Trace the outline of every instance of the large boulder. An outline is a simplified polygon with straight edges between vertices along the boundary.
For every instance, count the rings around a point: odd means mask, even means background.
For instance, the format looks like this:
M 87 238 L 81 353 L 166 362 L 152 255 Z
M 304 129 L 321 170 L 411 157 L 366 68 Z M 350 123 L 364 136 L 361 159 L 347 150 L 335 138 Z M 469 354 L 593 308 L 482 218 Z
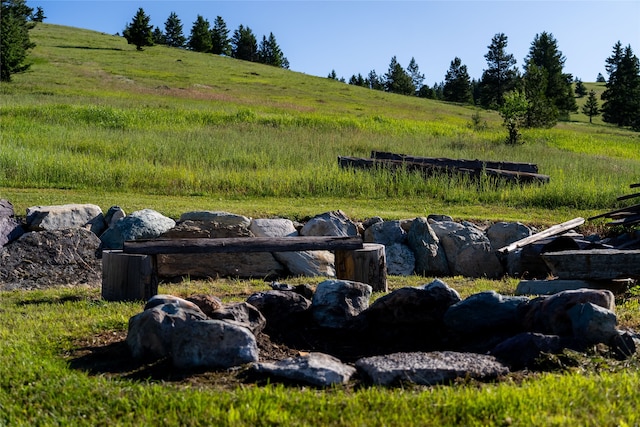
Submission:
M 529 302 L 528 297 L 519 297 L 505 296 L 493 291 L 486 291 L 472 295 L 448 308 L 444 316 L 445 326 L 463 336 L 477 336 L 481 334 L 498 334 L 506 332 L 518 331 L 522 328 L 521 315 L 521 306 Z
M 103 213 L 99 206 L 91 204 L 66 204 L 64 205 L 40 206 L 32 206 L 27 209 L 26 218 L 26 228 L 30 231 L 40 231 L 45 230 L 50 231 L 71 228 L 87 228 L 95 234 L 99 236 L 105 230 L 106 226 Z
M 259 361 L 259 352 L 257 342 L 255 337 L 247 328 L 219 320 L 203 320 L 191 322 L 187 324 L 182 323 L 173 328 L 172 335 L 171 357 L 173 365 L 182 369 L 225 369 Z
M 143 209 L 132 213 L 120 219 L 110 228 L 105 231 L 100 237 L 103 249 L 122 249 L 124 241 L 142 239 L 150 239 L 157 238 L 176 225 L 174 220 L 161 214 L 155 210 L 149 209 Z
M 335 277 L 335 259 L 333 254 L 329 251 L 300 251 L 298 252 L 280 252 L 274 253 L 274 257 L 285 266 L 291 274 L 305 276 L 322 276 Z M 256 219 L 251 222 L 250 230 L 256 237 L 294 237 L 299 235 L 292 221 L 285 219 Z
M 525 225 L 519 222 L 498 222 L 493 224 L 487 229 L 485 233 L 490 242 L 494 250 L 498 250 L 510 244 L 532 235 L 533 231 Z
M 358 236 L 358 230 L 356 224 L 347 217 L 341 210 L 337 210 L 324 213 L 309 220 L 300 230 L 300 235 L 305 236 Z
M 415 264 L 415 258 L 414 254 L 406 244 L 396 243 L 385 247 L 385 261 L 388 274 L 393 275 L 408 276 L 414 274 Z
M 185 323 L 193 324 L 197 320 L 206 320 L 206 315 L 197 308 L 187 308 L 177 299 L 176 302 L 162 303 L 154 305 L 129 319 L 128 330 L 126 342 L 134 358 L 155 360 L 167 356 L 171 353 L 173 344 L 173 332 L 178 325 Z
M 97 236 L 88 230 L 81 228 L 72 228 L 68 229 L 26 233 L 10 244 L 0 249 L 0 290 L 25 289 L 41 289 L 56 286 L 82 286 L 98 287 L 101 283 L 101 261 L 95 256 L 101 242 Z
M 193 211 L 189 212 L 183 213 L 179 219 L 179 222 L 183 222 L 190 221 L 204 223 L 216 224 L 221 227 L 236 227 L 248 229 L 251 223 L 251 219 L 242 215 L 235 214 L 223 211 Z
M 258 309 L 252 305 L 246 302 L 239 302 L 226 305 L 212 312 L 209 317 L 214 320 L 222 320 L 248 329 L 255 335 L 259 334 L 265 327 L 266 323 L 266 319 Z
M 444 249 L 451 274 L 469 277 L 480 277 L 497 278 L 502 276 L 504 272 L 503 268 L 491 245 L 489 240 L 480 229 L 470 223 L 461 224 L 456 222 L 443 221 L 441 222 L 433 222 L 431 226 Z
M 14 209 L 12 204 L 8 200 L 0 199 L 0 248 L 20 237 L 25 232 L 22 226 L 14 217 Z
M 326 328 L 344 328 L 348 326 L 354 318 L 368 307 L 372 291 L 371 286 L 358 282 L 343 280 L 325 280 L 318 285 L 312 300 L 312 314 L 314 319 L 319 326 Z
M 312 352 L 297 357 L 289 358 L 275 362 L 267 362 L 254 364 L 252 368 L 256 373 L 270 378 L 283 379 L 299 383 L 309 384 L 318 387 L 327 387 L 347 383 L 356 371 L 354 367 L 345 364 L 335 357 L 322 353 L 316 352 Z
M 413 221 L 407 237 L 407 243 L 415 255 L 415 270 L 416 274 L 427 276 L 449 276 L 450 274 L 447 258 L 438 238 L 426 218 L 422 217 L 418 217 Z
M 388 246 L 398 243 L 405 243 L 407 236 L 407 232 L 403 229 L 401 221 L 397 220 L 393 221 L 383 221 L 374 223 L 364 230 L 364 242 L 381 244 Z
M 311 301 L 298 293 L 292 291 L 270 290 L 252 294 L 247 300 L 249 304 L 256 307 L 266 319 L 268 330 L 272 333 L 299 323 L 303 314 L 311 307 Z
M 574 338 L 591 345 L 601 343 L 608 344 L 618 336 L 617 323 L 617 317 L 612 311 L 591 303 L 574 305 L 567 313 L 572 325 L 572 331 Z

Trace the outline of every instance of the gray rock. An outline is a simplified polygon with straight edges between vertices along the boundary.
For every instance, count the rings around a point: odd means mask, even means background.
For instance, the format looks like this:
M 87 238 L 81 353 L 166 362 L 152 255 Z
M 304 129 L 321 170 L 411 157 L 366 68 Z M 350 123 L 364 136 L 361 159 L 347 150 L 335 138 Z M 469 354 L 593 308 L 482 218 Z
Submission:
M 568 313 L 571 308 L 580 304 L 592 303 L 613 312 L 615 309 L 614 297 L 612 292 L 607 290 L 585 289 L 563 291 L 550 296 L 539 297 L 531 301 L 526 307 L 523 318 L 523 327 L 527 331 L 553 335 L 568 336 L 573 336 L 573 325 Z
M 439 240 L 437 236 L 429 224 L 427 218 L 419 217 L 414 220 L 408 233 L 407 240 L 408 245 L 415 255 L 415 270 L 416 274 L 427 276 L 449 276 L 450 274 L 448 263 L 444 250 L 440 245 Z
M 241 302 L 237 303 L 229 304 L 221 308 L 214 311 L 209 317 L 215 320 L 220 320 L 233 323 L 233 324 L 247 328 L 255 335 L 256 335 L 264 330 L 266 323 L 266 319 L 257 308 L 246 302 Z
M 607 344 L 613 340 L 618 334 L 617 327 L 617 316 L 611 311 L 591 303 L 585 304 L 578 304 L 569 309 L 567 313 L 571 322 L 574 337 L 589 344 L 595 344 L 602 343 Z
M 343 328 L 348 326 L 349 322 L 368 307 L 372 291 L 371 286 L 362 283 L 344 280 L 325 280 L 319 284 L 313 297 L 311 310 L 314 319 L 318 325 L 328 328 Z
M 446 352 L 431 352 L 395 353 L 387 355 L 370 357 L 359 359 L 356 363 L 356 368 L 364 373 L 376 385 L 396 385 L 403 382 L 414 383 L 420 385 L 432 385 L 449 383 L 458 378 L 468 378 L 484 380 L 492 379 L 509 372 L 508 368 L 496 360 L 493 356 L 470 353 Z
M 385 260 L 388 274 L 393 275 L 409 276 L 413 274 L 415 269 L 415 258 L 414 254 L 406 244 L 396 243 L 385 247 Z
M 194 211 L 183 213 L 180 218 L 180 222 L 191 221 L 196 222 L 215 223 L 225 227 L 236 227 L 248 229 L 251 222 L 250 218 L 240 215 L 222 211 Z
M 145 303 L 144 310 L 147 310 L 159 306 L 169 304 L 179 308 L 182 308 L 196 311 L 200 310 L 200 307 L 192 301 L 171 295 L 165 294 L 158 294 L 153 296 Z
M 13 218 L 15 214 L 14 208 L 12 204 L 9 200 L 4 199 L 0 199 L 0 218 Z
M 389 221 L 377 222 L 365 229 L 364 236 L 364 242 L 381 244 L 388 246 L 398 243 L 404 243 L 406 240 L 407 234 L 401 225 L 401 221 Z
M 215 296 L 206 294 L 194 294 L 186 298 L 186 300 L 197 305 L 200 309 L 206 316 L 210 318 L 215 311 L 223 308 L 223 304 L 221 299 Z
M 117 206 L 111 206 L 106 213 L 104 218 L 107 228 L 112 228 L 118 220 L 125 217 L 126 215 L 125 211 L 121 207 Z
M 62 286 L 79 286 L 100 287 L 102 278 L 101 274 L 102 270 L 101 261 L 95 256 L 101 242 L 97 236 L 88 230 L 80 228 L 26 233 L 10 244 L 0 249 L 0 290 L 25 289 L 39 289 Z
M 195 310 L 182 307 L 178 304 L 168 303 L 154 306 L 130 318 L 129 321 L 126 342 L 134 358 L 139 359 L 145 358 L 155 360 L 169 355 L 172 350 L 173 332 L 178 325 L 186 323 L 192 324 L 197 320 L 205 320 L 206 316 L 199 309 Z
M 503 363 L 507 364 L 512 370 L 518 370 L 526 368 L 533 368 L 540 356 L 544 353 L 552 354 L 559 353 L 571 344 L 565 338 L 554 335 L 545 335 L 537 333 L 523 332 L 507 339 L 496 346 L 490 353 Z
M 445 326 L 463 335 L 470 336 L 481 333 L 493 332 L 517 329 L 521 328 L 520 313 L 519 307 L 530 300 L 526 297 L 516 297 L 504 296 L 494 291 L 486 291 L 469 296 L 464 300 L 449 307 L 444 316 Z
M 451 274 L 469 277 L 480 277 L 497 278 L 503 275 L 503 268 L 499 260 L 494 252 L 488 239 L 480 229 L 469 223 L 465 225 L 454 222 L 443 221 L 430 224 L 433 230 L 439 239 L 447 258 Z
M 11 217 L 6 217 L 0 216 L 0 248 L 14 241 L 24 234 L 24 230 L 22 226 L 15 218 Z
M 427 220 L 431 223 L 436 222 L 452 222 L 454 221 L 452 217 L 448 215 L 440 214 L 431 214 L 427 216 Z
M 274 253 L 274 257 L 280 262 L 285 265 L 292 275 L 311 276 L 322 276 L 335 277 L 335 259 L 333 254 L 329 251 L 302 251 L 300 252 L 280 252 Z M 256 237 L 294 237 L 299 235 L 292 221 L 285 219 L 256 219 L 251 222 L 250 230 Z
M 173 328 L 172 335 L 171 358 L 174 366 L 181 369 L 225 369 L 250 363 L 257 362 L 259 357 L 259 352 L 255 336 L 246 328 L 223 321 L 217 320 L 203 320 L 191 322 L 187 324 L 182 323 Z
M 106 230 L 100 237 L 103 249 L 121 249 L 125 240 L 152 239 L 158 237 L 176 225 L 175 221 L 151 209 L 144 209 L 136 211 L 117 221 L 113 227 Z
M 39 231 L 46 230 L 50 231 L 71 228 L 87 228 L 95 234 L 99 236 L 104 230 L 106 226 L 103 213 L 99 206 L 91 204 L 67 204 L 65 205 L 41 206 L 32 206 L 27 209 L 26 222 L 26 228 L 31 231 Z
M 357 236 L 358 232 L 356 224 L 347 217 L 341 210 L 337 210 L 321 214 L 309 220 L 300 230 L 300 235 L 305 236 Z
M 362 224 L 362 226 L 366 229 L 375 224 L 383 222 L 383 220 L 382 218 L 378 216 L 374 216 L 365 220 Z
M 527 237 L 531 236 L 533 233 L 530 228 L 519 222 L 497 222 L 489 227 L 486 231 L 486 235 L 491 243 L 492 248 L 496 251 L 510 244 Z
M 312 302 L 297 292 L 276 290 L 253 293 L 247 300 L 247 303 L 257 308 L 266 319 L 267 325 L 270 329 L 284 328 L 298 321 L 300 315 L 310 308 Z
M 312 352 L 305 355 L 274 362 L 267 362 L 254 364 L 253 368 L 256 373 L 270 377 L 282 378 L 299 383 L 304 383 L 319 387 L 328 387 L 333 385 L 346 384 L 357 370 L 353 367 L 345 364 L 335 357 L 322 353 Z
M 246 237 L 253 237 L 247 225 L 237 225 L 235 224 L 227 225 L 211 221 L 180 220 L 174 227 L 163 233 L 161 237 L 166 238 L 223 238 Z

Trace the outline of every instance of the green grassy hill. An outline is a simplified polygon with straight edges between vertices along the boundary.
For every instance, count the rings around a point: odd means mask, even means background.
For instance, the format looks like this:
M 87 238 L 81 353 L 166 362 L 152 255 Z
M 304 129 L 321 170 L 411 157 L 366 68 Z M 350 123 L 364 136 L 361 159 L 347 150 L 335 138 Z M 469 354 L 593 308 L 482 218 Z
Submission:
M 374 91 L 278 68 L 162 46 L 149 47 L 140 53 L 122 38 L 91 31 L 40 23 L 30 34 L 37 47 L 30 53 L 31 70 L 0 86 L 0 148 L 0 197 L 11 199 L 19 212 L 30 205 L 72 202 L 93 202 L 102 206 L 118 204 L 129 210 L 150 207 L 174 216 L 189 209 L 227 209 L 250 215 L 278 215 L 300 218 L 327 209 L 342 209 L 352 216 L 407 217 L 437 212 L 468 218 L 555 221 L 608 208 L 630 183 L 640 181 L 639 134 L 597 123 L 589 126 L 587 117 L 579 114 L 549 130 L 525 130 L 523 146 L 509 147 L 503 144 L 506 134 L 497 113 L 464 106 Z M 550 185 L 524 188 L 485 180 L 478 184 L 455 178 L 424 178 L 413 173 L 353 172 L 338 169 L 338 155 L 368 156 L 371 150 L 392 151 L 421 156 L 481 159 L 538 163 L 541 173 L 552 176 Z M 473 126 L 473 114 L 480 114 L 481 126 Z

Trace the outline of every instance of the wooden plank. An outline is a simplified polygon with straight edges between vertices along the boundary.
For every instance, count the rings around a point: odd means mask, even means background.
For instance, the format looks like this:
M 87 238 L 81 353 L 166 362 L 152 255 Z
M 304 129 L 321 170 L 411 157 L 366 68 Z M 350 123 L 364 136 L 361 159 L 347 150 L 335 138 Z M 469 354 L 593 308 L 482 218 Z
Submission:
M 514 295 L 549 295 L 561 292 L 567 290 L 573 290 L 586 288 L 591 289 L 606 289 L 618 294 L 623 293 L 636 283 L 631 279 L 607 280 L 602 280 L 598 281 L 594 280 L 557 279 L 551 280 L 521 280 L 518 284 Z
M 123 252 L 133 254 L 173 254 L 214 253 L 219 252 L 223 253 L 254 252 L 279 252 L 317 250 L 354 250 L 363 248 L 363 240 L 359 237 L 313 236 L 305 236 L 303 237 L 250 237 L 228 238 L 191 238 L 169 239 L 136 240 L 124 242 Z
M 152 296 L 157 294 L 158 281 L 155 272 L 155 257 L 149 255 L 135 254 L 127 254 L 119 250 L 104 250 L 102 256 L 102 298 L 109 301 L 126 301 L 147 300 Z
M 522 172 L 538 174 L 538 167 L 536 164 L 515 162 L 501 162 L 461 159 L 437 158 L 413 156 L 388 152 L 372 151 L 371 158 L 376 159 L 382 159 L 406 161 L 427 164 L 432 164 L 436 166 L 452 168 L 483 169 L 485 168 L 518 172 Z
M 594 216 L 588 218 L 588 220 L 592 220 L 605 217 L 610 217 L 615 214 L 628 211 L 640 211 L 640 204 L 630 206 L 614 210 Z
M 633 215 L 629 215 L 623 216 L 610 222 L 605 225 L 609 226 L 629 226 L 634 225 L 638 223 L 640 223 L 640 214 L 631 214 Z
M 546 175 L 487 168 L 483 169 L 474 168 L 450 167 L 442 165 L 425 163 L 413 162 L 406 160 L 382 159 L 374 159 L 343 156 L 338 157 L 339 166 L 343 168 L 349 167 L 366 169 L 379 167 L 391 170 L 404 169 L 411 171 L 416 170 L 428 176 L 435 174 L 459 174 L 469 176 L 473 178 L 479 178 L 484 174 L 502 179 L 526 183 L 531 183 L 535 182 L 544 183 L 549 183 L 550 177 Z
M 578 217 L 571 220 L 553 226 L 543 231 L 517 241 L 509 245 L 499 249 L 498 252 L 503 253 L 508 253 L 525 246 L 543 239 L 549 237 L 563 233 L 579 226 L 585 222 L 584 218 Z
M 624 279 L 629 278 L 636 279 L 640 278 L 640 250 L 596 249 L 591 250 L 577 250 L 543 253 L 541 256 L 554 275 L 560 279 L 578 279 L 591 280 Z
M 616 199 L 617 201 L 621 201 L 628 200 L 633 198 L 640 197 L 640 193 L 634 193 L 632 194 L 621 196 Z

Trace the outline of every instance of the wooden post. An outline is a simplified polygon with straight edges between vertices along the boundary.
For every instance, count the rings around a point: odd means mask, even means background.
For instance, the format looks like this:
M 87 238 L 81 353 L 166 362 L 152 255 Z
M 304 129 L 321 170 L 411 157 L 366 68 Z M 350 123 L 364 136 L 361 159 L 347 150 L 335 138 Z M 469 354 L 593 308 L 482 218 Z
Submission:
M 335 250 L 335 258 L 336 274 L 338 279 L 350 280 L 369 284 L 376 291 L 388 292 L 386 263 L 385 254 L 385 246 L 381 244 L 377 244 L 365 243 L 363 249 L 359 249 L 350 251 L 344 250 Z
M 158 285 L 158 281 L 155 268 L 156 262 L 154 255 L 127 254 L 120 250 L 105 250 L 102 255 L 102 296 L 105 300 L 112 301 L 124 301 L 147 300 L 157 293 Z

